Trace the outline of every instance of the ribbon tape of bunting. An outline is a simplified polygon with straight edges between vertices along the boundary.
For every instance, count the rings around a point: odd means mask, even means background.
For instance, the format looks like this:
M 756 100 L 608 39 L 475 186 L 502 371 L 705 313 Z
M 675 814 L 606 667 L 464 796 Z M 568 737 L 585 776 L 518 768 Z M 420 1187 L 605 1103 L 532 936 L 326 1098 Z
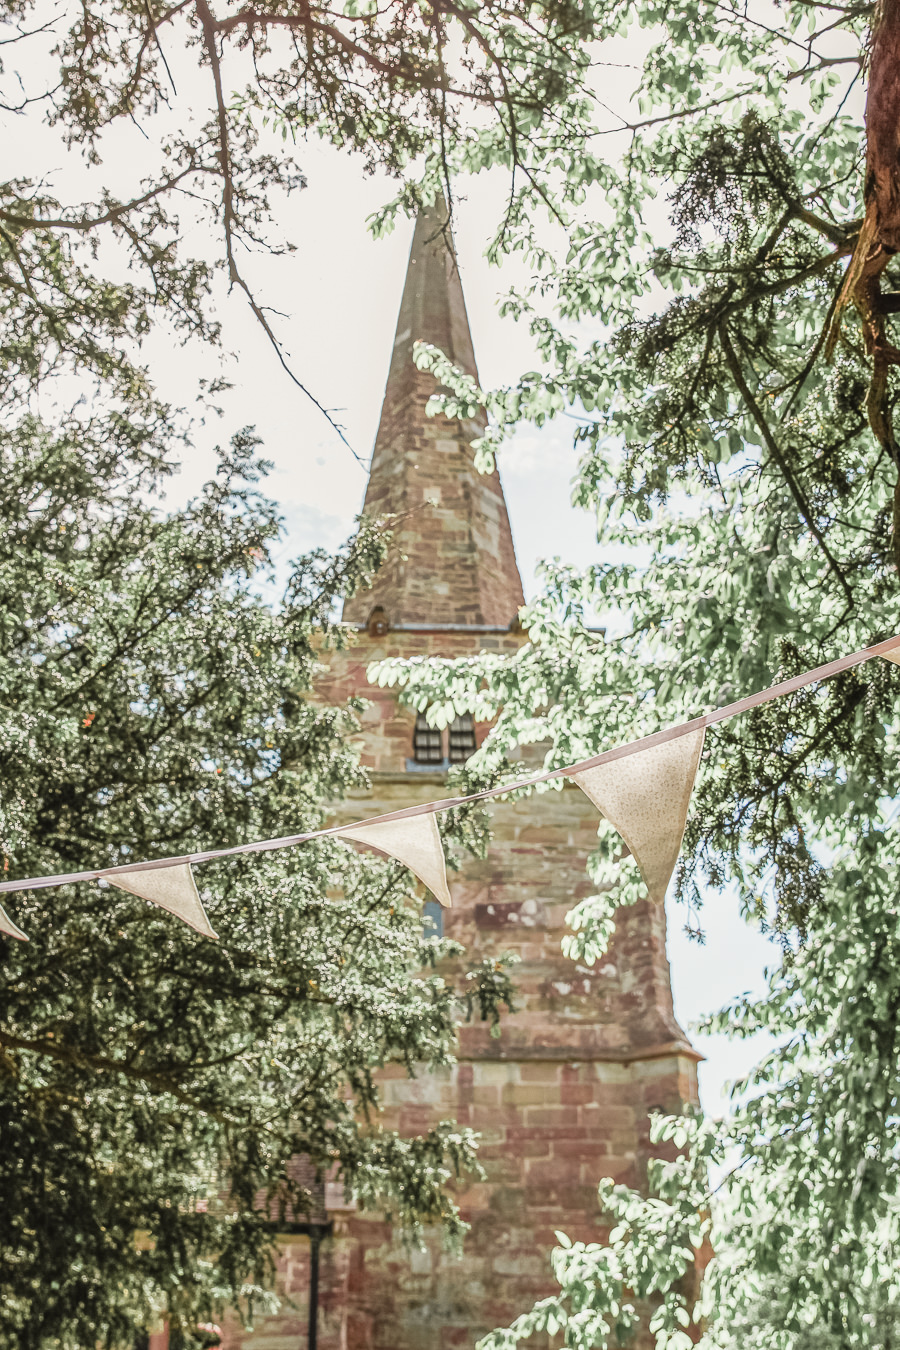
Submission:
M 472 795 L 427 802 L 345 826 L 338 826 L 225 848 L 103 869 L 1 882 L 0 893 L 40 889 L 78 882 L 103 880 L 169 911 L 206 936 L 215 938 L 193 877 L 192 864 L 291 847 L 319 838 L 338 837 L 370 847 L 403 863 L 446 907 L 451 903 L 443 851 L 434 815 L 467 803 L 501 797 L 511 792 L 556 779 L 571 778 L 619 833 L 635 859 L 651 898 L 662 902 L 680 852 L 690 800 L 707 727 L 790 694 L 879 656 L 900 665 L 900 634 L 799 675 L 692 720 L 611 749 L 577 764 L 538 773 Z M 26 935 L 0 907 L 0 932 L 27 941 Z

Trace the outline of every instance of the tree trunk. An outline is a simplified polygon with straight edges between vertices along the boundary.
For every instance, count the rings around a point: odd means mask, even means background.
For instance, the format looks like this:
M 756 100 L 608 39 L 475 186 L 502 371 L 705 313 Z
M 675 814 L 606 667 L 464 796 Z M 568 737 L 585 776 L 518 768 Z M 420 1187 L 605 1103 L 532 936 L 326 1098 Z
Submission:
M 867 142 L 865 198 L 867 209 L 875 212 L 875 244 L 886 254 L 885 263 L 891 255 L 900 251 L 900 0 L 881 0 L 876 9 L 870 49 L 866 118 Z
M 890 367 L 900 364 L 900 350 L 887 339 L 886 314 L 897 311 L 896 297 L 882 295 L 882 273 L 900 248 L 900 0 L 879 0 L 875 10 L 869 50 L 866 114 L 866 173 L 864 189 L 865 215 L 832 320 L 826 346 L 826 359 L 830 359 L 839 334 L 843 309 L 851 300 L 860 317 L 866 352 L 872 360 L 872 376 L 864 406 L 872 432 L 898 471 L 893 504 L 892 546 L 895 565 L 900 573 L 900 447 L 895 436 L 889 393 Z

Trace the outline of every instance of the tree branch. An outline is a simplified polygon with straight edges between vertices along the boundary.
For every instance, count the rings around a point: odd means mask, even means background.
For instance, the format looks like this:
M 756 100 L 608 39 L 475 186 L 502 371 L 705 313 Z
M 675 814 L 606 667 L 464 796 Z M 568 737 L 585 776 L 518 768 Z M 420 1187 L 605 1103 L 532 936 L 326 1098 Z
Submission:
M 35 1040 L 18 1036 L 0 1026 L 0 1044 L 10 1049 L 17 1049 L 47 1056 L 71 1067 L 95 1072 L 120 1074 L 132 1081 L 141 1083 L 160 1095 L 169 1095 L 184 1104 L 224 1123 L 242 1125 L 247 1123 L 245 1118 L 222 1111 L 172 1083 L 166 1075 L 149 1072 L 132 1067 L 123 1062 L 91 1054 L 64 1043 L 44 1038 Z
M 84 233 L 104 225 L 117 223 L 125 216 L 177 186 L 184 178 L 196 173 L 211 173 L 211 168 L 193 161 L 189 166 L 150 189 L 140 196 L 126 203 L 112 207 L 101 215 L 74 220 L 63 217 L 55 218 L 46 218 L 24 215 L 0 208 L 0 220 L 21 229 L 66 229 Z
M 360 465 L 365 468 L 365 463 L 349 442 L 342 428 L 323 405 L 300 380 L 289 366 L 279 343 L 263 311 L 237 266 L 234 250 L 234 191 L 230 157 L 228 120 L 221 71 L 221 64 L 216 44 L 216 31 L 228 31 L 227 27 L 221 28 L 212 14 L 207 0 L 194 0 L 195 8 L 203 30 L 205 48 L 212 72 L 215 92 L 219 147 L 220 170 L 223 181 L 223 220 L 229 281 L 243 291 L 253 313 L 266 335 L 282 367 L 292 381 L 322 414 Z
M 251 30 L 255 27 L 265 28 L 276 27 L 306 31 L 313 30 L 328 37 L 346 53 L 357 58 L 374 71 L 392 80 L 407 80 L 412 86 L 420 88 L 437 88 L 441 85 L 439 72 L 430 75 L 420 68 L 401 60 L 392 65 L 382 60 L 335 25 L 316 18 L 310 5 L 302 2 L 303 13 L 298 15 L 281 14 L 247 8 L 220 20 L 212 20 L 215 33 L 226 35 L 241 27 Z M 489 94 L 452 86 L 447 91 L 456 97 L 492 106 L 497 101 Z
M 844 592 L 849 604 L 853 605 L 854 598 L 852 590 L 815 521 L 812 509 L 787 459 L 772 432 L 760 406 L 746 381 L 738 356 L 732 344 L 725 323 L 720 321 L 717 328 L 720 343 L 732 376 L 755 422 L 772 457 L 778 466 L 801 514 Z

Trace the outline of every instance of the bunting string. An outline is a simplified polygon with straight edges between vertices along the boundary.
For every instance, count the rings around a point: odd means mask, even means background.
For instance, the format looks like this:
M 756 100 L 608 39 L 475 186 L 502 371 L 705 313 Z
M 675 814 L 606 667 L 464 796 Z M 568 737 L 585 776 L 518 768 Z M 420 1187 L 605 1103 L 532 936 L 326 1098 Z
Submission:
M 473 802 L 497 798 L 553 780 L 571 778 L 618 831 L 637 862 L 652 898 L 662 901 L 680 850 L 692 790 L 706 728 L 844 672 L 878 656 L 900 665 L 900 639 L 900 634 L 781 682 L 691 720 L 610 749 L 579 763 L 537 773 L 468 795 L 418 804 L 357 822 L 223 848 L 93 870 L 0 882 L 0 893 L 34 890 L 101 879 L 165 908 L 208 937 L 216 937 L 202 906 L 190 866 L 225 858 L 289 848 L 318 838 L 339 837 L 372 847 L 399 860 L 423 882 L 443 905 L 450 905 L 444 857 L 434 815 Z M 0 932 L 25 940 L 26 936 L 0 907 Z

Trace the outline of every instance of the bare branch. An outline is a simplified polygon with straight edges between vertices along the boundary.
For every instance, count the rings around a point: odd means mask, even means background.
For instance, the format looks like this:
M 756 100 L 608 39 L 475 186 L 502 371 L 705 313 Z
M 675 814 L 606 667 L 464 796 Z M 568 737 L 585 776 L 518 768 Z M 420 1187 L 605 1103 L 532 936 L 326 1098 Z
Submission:
M 140 196 L 126 203 L 114 206 L 101 215 L 72 220 L 65 217 L 51 218 L 24 215 L 0 209 L 0 219 L 10 225 L 24 230 L 37 229 L 63 229 L 85 233 L 106 224 L 121 222 L 124 217 L 174 188 L 186 178 L 196 173 L 209 173 L 213 171 L 208 167 L 193 161 L 189 166 L 159 183 Z
M 203 29 L 204 43 L 212 72 L 215 91 L 218 131 L 220 169 L 223 185 L 223 220 L 228 271 L 230 284 L 238 286 L 244 293 L 256 318 L 270 342 L 282 367 L 292 381 L 321 413 L 360 465 L 365 468 L 365 463 L 349 442 L 342 427 L 337 423 L 330 413 L 293 372 L 266 317 L 237 265 L 234 250 L 234 191 L 230 158 L 228 121 L 216 35 L 218 26 L 206 0 L 195 0 L 195 8 Z

